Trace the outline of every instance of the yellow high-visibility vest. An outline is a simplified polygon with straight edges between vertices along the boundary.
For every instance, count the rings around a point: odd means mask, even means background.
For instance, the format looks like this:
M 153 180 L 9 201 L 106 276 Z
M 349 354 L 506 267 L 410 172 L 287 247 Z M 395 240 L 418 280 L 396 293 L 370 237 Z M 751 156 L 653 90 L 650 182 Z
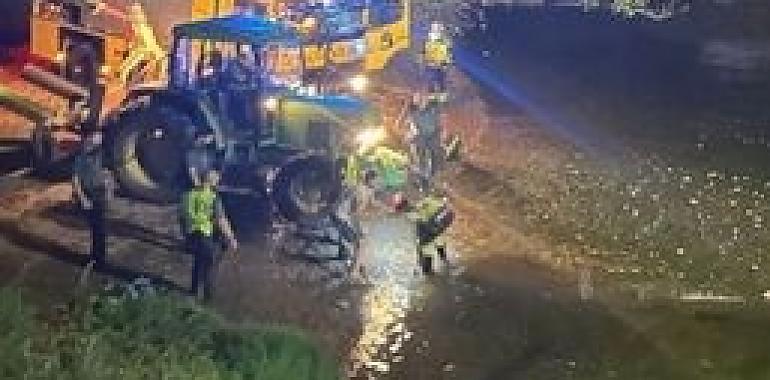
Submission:
M 210 238 L 214 233 L 214 226 L 216 194 L 213 189 L 205 188 L 197 188 L 189 191 L 184 198 L 184 211 L 188 223 L 189 233 L 199 233 Z
M 442 39 L 432 41 L 426 41 L 424 52 L 426 65 L 431 66 L 441 66 L 448 65 L 451 61 L 451 56 L 450 47 L 448 43 Z
M 361 171 L 361 165 L 359 157 L 352 154 L 348 156 L 344 172 L 344 178 L 347 185 L 351 187 L 358 185 L 360 179 Z

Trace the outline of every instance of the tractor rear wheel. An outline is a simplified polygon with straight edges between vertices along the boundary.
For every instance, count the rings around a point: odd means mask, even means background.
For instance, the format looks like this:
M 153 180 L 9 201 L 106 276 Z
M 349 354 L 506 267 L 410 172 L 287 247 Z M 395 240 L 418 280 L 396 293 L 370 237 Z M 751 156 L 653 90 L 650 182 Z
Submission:
M 336 166 L 331 160 L 319 155 L 309 155 L 292 159 L 280 168 L 272 187 L 272 194 L 278 210 L 283 217 L 294 222 L 312 221 L 325 216 L 336 206 L 341 194 L 341 179 Z
M 115 175 L 121 190 L 129 196 L 155 203 L 172 203 L 177 201 L 181 192 L 189 182 L 189 174 L 186 169 L 186 153 L 192 144 L 196 128 L 191 117 L 169 106 L 153 104 L 145 107 L 136 108 L 121 117 L 117 124 L 110 146 Z

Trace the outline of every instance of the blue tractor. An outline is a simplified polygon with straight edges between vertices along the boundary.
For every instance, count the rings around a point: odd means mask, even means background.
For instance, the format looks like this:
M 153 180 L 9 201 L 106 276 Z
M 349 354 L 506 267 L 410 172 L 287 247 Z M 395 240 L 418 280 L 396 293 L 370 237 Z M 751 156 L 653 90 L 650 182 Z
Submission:
M 190 159 L 203 162 L 222 172 L 223 186 L 237 192 L 270 198 L 282 216 L 293 221 L 317 217 L 334 208 L 341 191 L 340 167 L 349 153 L 356 151 L 356 136 L 360 131 L 380 127 L 381 120 L 377 112 L 366 102 L 349 96 L 316 95 L 302 91 L 303 72 L 301 39 L 292 28 L 283 23 L 259 16 L 231 16 L 175 25 L 170 53 L 168 83 L 135 87 L 105 128 L 107 154 L 120 187 L 128 195 L 154 202 L 175 202 L 183 188 L 189 184 Z

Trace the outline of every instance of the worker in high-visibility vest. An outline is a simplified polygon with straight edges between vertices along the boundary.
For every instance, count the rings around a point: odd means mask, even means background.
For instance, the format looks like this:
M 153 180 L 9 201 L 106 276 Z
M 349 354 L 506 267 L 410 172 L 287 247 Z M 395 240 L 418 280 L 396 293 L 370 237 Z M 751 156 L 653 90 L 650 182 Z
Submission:
M 429 77 L 430 85 L 430 92 L 435 93 L 446 93 L 446 76 L 449 66 L 452 62 L 451 58 L 452 52 L 451 43 L 447 37 L 443 25 L 439 23 L 432 23 L 424 47 L 423 60 L 426 71 Z
M 442 236 L 450 226 L 454 220 L 454 213 L 450 207 L 446 198 L 440 197 L 436 195 L 427 195 L 415 204 L 413 209 L 409 214 L 410 219 L 414 220 L 416 232 L 416 248 L 418 263 L 423 273 L 430 275 L 433 271 L 434 254 L 445 263 L 448 263 L 446 249 L 446 245 L 442 240 Z
M 235 251 L 238 244 L 217 192 L 216 187 L 219 180 L 219 174 L 212 169 L 202 173 L 198 179 L 193 181 L 195 185 L 183 194 L 180 210 L 180 220 L 183 234 L 185 238 L 185 250 L 194 256 L 191 285 L 191 292 L 194 297 L 198 297 L 202 289 L 204 300 L 209 300 L 213 292 L 213 277 L 215 257 L 218 250 L 218 240 L 220 236 L 225 239 L 231 251 Z

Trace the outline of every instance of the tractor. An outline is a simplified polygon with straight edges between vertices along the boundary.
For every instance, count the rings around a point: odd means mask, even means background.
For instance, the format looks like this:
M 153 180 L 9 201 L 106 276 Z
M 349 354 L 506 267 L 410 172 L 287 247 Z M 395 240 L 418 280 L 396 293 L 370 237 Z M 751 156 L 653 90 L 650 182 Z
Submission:
M 380 116 L 369 104 L 354 97 L 306 94 L 298 90 L 303 66 L 285 62 L 302 60 L 301 38 L 294 29 L 284 23 L 257 16 L 231 16 L 181 24 L 174 27 L 169 55 L 169 79 L 168 84 L 136 88 L 129 94 L 121 107 L 109 116 L 104 127 L 106 154 L 121 188 L 132 196 L 155 202 L 174 202 L 189 179 L 186 162 L 192 152 L 222 171 L 223 187 L 233 191 L 271 199 L 280 215 L 291 221 L 313 218 L 323 214 L 335 205 L 341 190 L 341 167 L 347 155 L 357 149 L 356 135 L 380 127 Z
M 292 78 L 291 84 L 302 83 L 308 91 L 334 93 L 364 90 L 367 80 L 362 73 L 383 68 L 395 53 L 408 47 L 409 0 L 379 0 L 368 2 L 356 0 L 335 0 L 312 6 L 303 1 L 272 0 L 60 0 L 33 0 L 30 49 L 33 55 L 58 67 L 59 78 L 86 91 L 89 96 L 74 98 L 65 114 L 79 114 L 76 102 L 84 103 L 89 112 L 85 123 L 38 123 L 34 133 L 32 162 L 37 173 L 46 173 L 55 158 L 66 156 L 53 137 L 56 133 L 83 130 L 93 130 L 101 126 L 105 115 L 119 106 L 138 88 L 154 86 L 155 82 L 168 81 L 168 58 L 166 52 L 173 48 L 173 32 L 175 24 L 219 17 L 240 12 L 244 14 L 260 14 L 280 20 L 291 26 L 302 41 L 299 56 L 295 45 L 288 52 L 272 51 L 273 56 L 286 58 L 273 61 L 286 67 L 273 67 L 274 71 L 293 71 L 302 73 L 300 78 Z M 44 80 L 36 82 L 47 88 L 57 79 L 33 69 L 33 76 Z

